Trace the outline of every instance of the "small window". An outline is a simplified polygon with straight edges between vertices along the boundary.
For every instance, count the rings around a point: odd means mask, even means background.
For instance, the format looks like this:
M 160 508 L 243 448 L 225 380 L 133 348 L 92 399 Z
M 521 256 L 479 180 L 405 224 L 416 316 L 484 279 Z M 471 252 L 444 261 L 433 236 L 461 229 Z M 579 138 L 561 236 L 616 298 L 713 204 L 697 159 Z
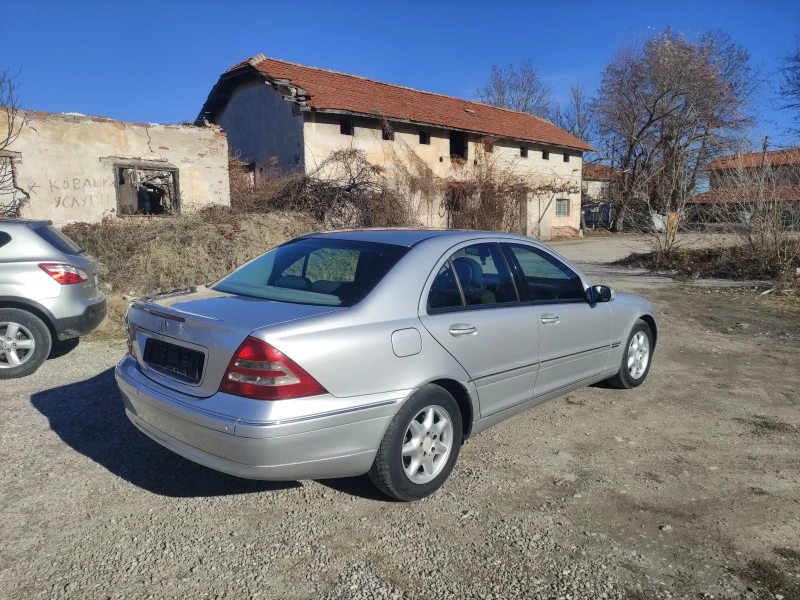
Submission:
M 496 139 L 492 138 L 484 138 L 483 143 L 484 149 L 486 153 L 491 153 L 494 151 L 494 147 L 496 142 Z
M 450 157 L 457 157 L 466 160 L 467 158 L 467 141 L 466 134 L 462 131 L 452 130 L 450 133 Z
M 387 121 L 382 124 L 382 139 L 388 141 L 393 141 L 395 138 L 394 131 L 392 127 Z
M 570 202 L 568 199 L 556 199 L 556 217 L 569 217 Z
M 348 119 L 344 119 L 340 121 L 340 131 L 341 135 L 346 135 L 350 136 L 354 135 L 354 129 L 352 120 Z
M 545 160 L 549 160 L 550 155 L 549 151 L 542 151 L 542 159 Z
M 467 306 L 501 304 L 514 302 L 518 301 L 516 290 L 512 278 L 497 244 L 493 243 L 482 243 L 468 246 L 454 253 L 449 259 L 452 264 Z
M 583 284 L 579 276 L 568 267 L 547 253 L 531 246 L 513 244 L 503 246 L 510 260 L 516 260 L 527 284 L 530 299 L 535 302 L 550 303 L 565 301 L 572 302 L 586 300 Z
M 569 154 L 565 152 L 563 155 L 563 162 L 569 162 L 570 160 L 570 156 Z
M 420 131 L 419 134 L 419 143 L 422 145 L 430 145 L 430 135 L 429 133 L 424 131 Z
M 528 156 L 528 148 L 523 146 L 524 147 L 520 147 L 520 156 L 524 158 L 527 158 Z

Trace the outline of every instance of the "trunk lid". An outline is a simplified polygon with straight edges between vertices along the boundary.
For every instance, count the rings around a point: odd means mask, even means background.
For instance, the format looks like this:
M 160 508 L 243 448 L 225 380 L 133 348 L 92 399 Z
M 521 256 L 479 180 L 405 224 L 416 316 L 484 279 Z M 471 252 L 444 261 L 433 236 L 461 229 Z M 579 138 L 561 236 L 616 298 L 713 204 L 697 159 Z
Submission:
M 335 311 L 342 308 L 333 306 L 316 306 L 264 300 L 217 291 L 204 286 L 200 286 L 138 299 L 133 302 L 128 312 L 128 333 L 136 349 L 136 357 L 142 371 L 147 377 L 162 385 L 196 397 L 208 397 L 217 392 L 221 381 L 233 355 L 244 340 L 255 329 Z M 193 374 L 198 362 L 202 363 L 195 381 Z

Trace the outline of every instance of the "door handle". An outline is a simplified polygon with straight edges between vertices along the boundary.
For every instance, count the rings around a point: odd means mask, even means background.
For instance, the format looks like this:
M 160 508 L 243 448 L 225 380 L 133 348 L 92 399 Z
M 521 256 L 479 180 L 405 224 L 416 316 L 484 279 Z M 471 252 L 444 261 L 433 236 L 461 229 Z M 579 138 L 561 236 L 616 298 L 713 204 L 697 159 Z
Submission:
M 541 316 L 540 320 L 542 324 L 556 324 L 560 322 L 559 316 L 548 313 Z
M 464 323 L 457 323 L 450 326 L 449 331 L 451 335 L 455 337 L 473 335 L 477 333 L 477 328 L 472 325 Z

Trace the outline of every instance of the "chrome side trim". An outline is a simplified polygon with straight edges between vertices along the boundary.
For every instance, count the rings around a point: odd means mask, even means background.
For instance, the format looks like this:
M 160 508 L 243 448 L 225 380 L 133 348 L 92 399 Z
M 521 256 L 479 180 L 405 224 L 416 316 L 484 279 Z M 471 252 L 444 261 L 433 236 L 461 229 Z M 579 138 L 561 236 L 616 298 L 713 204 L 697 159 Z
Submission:
M 539 360 L 534 362 L 528 363 L 523 365 L 491 373 L 471 379 L 472 382 L 476 382 L 487 378 L 502 374 L 508 373 L 538 365 L 540 364 Z
M 316 413 L 312 415 L 307 415 L 279 420 L 267 421 L 253 421 L 242 419 L 237 420 L 236 425 L 255 427 L 268 427 L 307 421 L 345 414 L 356 412 L 362 410 L 381 407 L 396 404 L 399 400 L 391 400 L 383 401 L 321 413 Z
M 621 345 L 621 343 L 620 341 L 616 341 L 611 343 L 611 347 L 612 349 L 617 348 Z
M 543 365 L 547 363 L 565 358 L 576 356 L 590 352 L 594 352 L 599 350 L 608 349 L 609 347 L 606 343 L 604 345 L 580 351 L 572 353 L 546 359 L 539 363 Z

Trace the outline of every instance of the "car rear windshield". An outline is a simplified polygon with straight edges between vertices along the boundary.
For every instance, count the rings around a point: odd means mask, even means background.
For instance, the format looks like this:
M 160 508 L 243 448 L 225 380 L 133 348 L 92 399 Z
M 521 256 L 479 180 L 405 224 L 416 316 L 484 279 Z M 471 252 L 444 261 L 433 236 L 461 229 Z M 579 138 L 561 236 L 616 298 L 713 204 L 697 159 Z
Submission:
M 64 254 L 71 255 L 78 255 L 85 251 L 81 247 L 56 228 L 51 225 L 35 228 L 35 232 L 43 239 L 58 250 Z
M 349 307 L 363 299 L 383 278 L 408 250 L 404 247 L 386 244 L 340 240 L 325 238 L 306 238 L 289 243 L 274 249 L 246 264 L 212 286 L 216 290 L 233 294 L 292 303 Z

